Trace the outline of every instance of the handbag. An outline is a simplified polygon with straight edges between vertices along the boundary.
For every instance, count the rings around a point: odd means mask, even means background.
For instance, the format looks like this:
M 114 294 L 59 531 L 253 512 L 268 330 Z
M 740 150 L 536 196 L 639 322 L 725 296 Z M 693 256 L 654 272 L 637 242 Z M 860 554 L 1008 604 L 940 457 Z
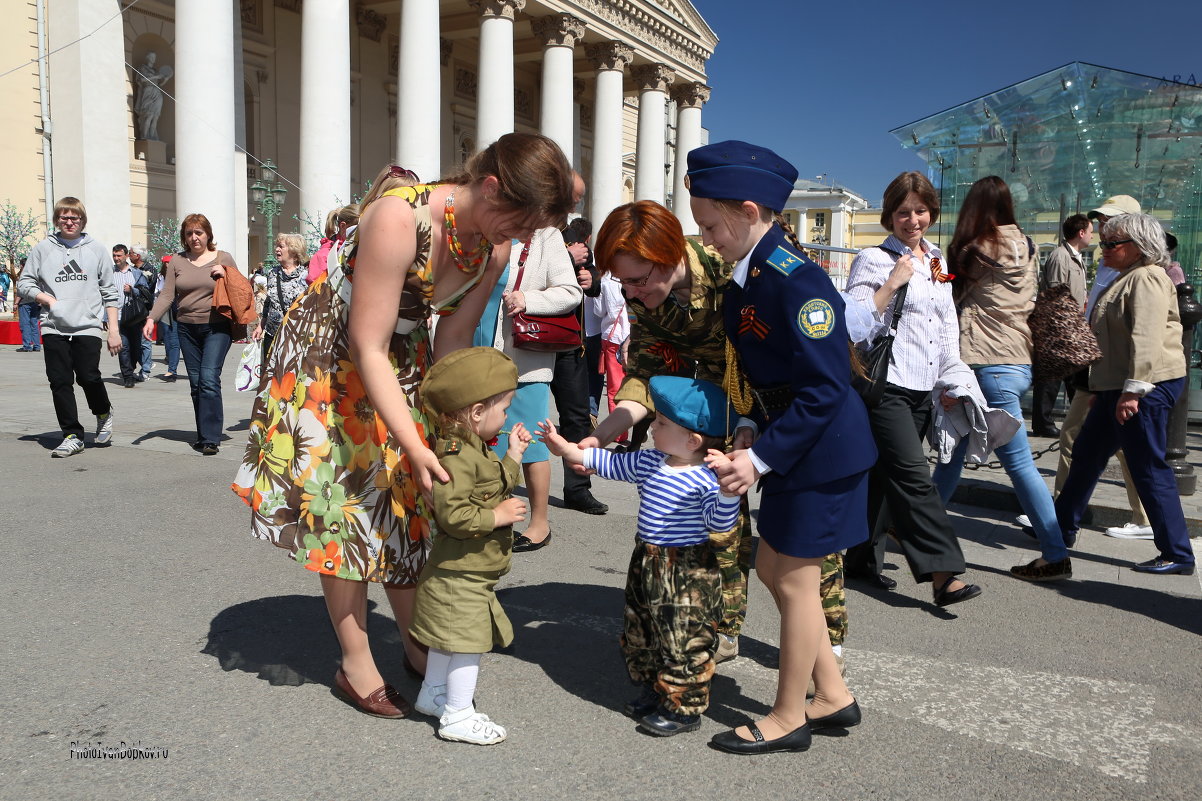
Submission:
M 1039 292 L 1028 320 L 1032 341 L 1033 377 L 1035 381 L 1058 381 L 1080 371 L 1103 356 L 1095 336 L 1078 304 L 1073 298 L 1067 285 L 1059 285 Z
M 121 310 L 121 324 L 130 326 L 144 322 L 148 316 L 150 308 L 149 288 L 145 284 L 134 283 Z
M 521 312 L 512 316 L 512 341 L 514 348 L 529 351 L 549 353 L 570 351 L 581 347 L 581 332 L 578 318 L 574 310 L 570 312 L 556 315 L 539 315 Z M 526 241 L 519 259 L 519 269 L 513 291 L 519 290 L 524 273 L 524 266 L 530 250 L 530 241 Z
M 873 408 L 879 405 L 885 390 L 892 350 L 909 285 L 907 283 L 898 290 L 893 299 L 893 316 L 888 330 L 874 341 L 862 356 L 862 360 L 865 376 L 853 374 L 852 385 L 860 395 L 868 408 Z M 899 259 L 900 254 L 884 247 L 880 248 Z
M 257 391 L 261 377 L 261 363 L 263 347 L 261 343 L 251 341 L 243 348 L 240 358 L 235 380 L 235 387 L 237 392 Z

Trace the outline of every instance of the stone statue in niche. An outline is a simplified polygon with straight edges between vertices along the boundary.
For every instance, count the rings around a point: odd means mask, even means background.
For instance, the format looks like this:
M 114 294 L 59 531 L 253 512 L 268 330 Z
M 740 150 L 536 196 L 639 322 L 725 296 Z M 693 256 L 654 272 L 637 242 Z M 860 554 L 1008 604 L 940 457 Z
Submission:
M 174 74 L 170 66 L 156 67 L 157 55 L 153 50 L 146 54 L 145 62 L 135 73 L 137 92 L 134 108 L 136 119 L 137 138 L 142 140 L 161 141 L 158 134 L 157 124 L 162 111 L 164 93 L 162 87 Z

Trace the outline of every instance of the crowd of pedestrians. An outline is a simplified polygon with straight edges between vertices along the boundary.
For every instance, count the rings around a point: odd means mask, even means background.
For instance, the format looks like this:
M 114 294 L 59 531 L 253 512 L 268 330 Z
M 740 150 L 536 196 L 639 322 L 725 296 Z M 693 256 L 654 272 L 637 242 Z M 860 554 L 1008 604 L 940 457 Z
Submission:
M 1159 555 L 1133 568 L 1146 573 L 1193 573 L 1194 564 L 1173 474 L 1165 462 L 1167 420 L 1186 375 L 1168 239 L 1160 223 L 1123 195 L 1063 222 L 1063 243 L 1040 269 L 1037 247 L 1019 227 L 1008 186 L 996 175 L 979 180 L 966 195 L 946 251 L 925 238 L 941 213 L 939 193 L 922 174 L 907 171 L 889 183 L 882 206 L 883 242 L 857 254 L 843 292 L 806 253 L 781 215 L 798 171 L 770 150 L 736 140 L 706 145 L 688 154 L 688 190 L 701 237 L 686 238 L 675 215 L 651 200 L 622 205 L 600 225 L 593 250 L 588 220 L 566 221 L 587 190 L 553 141 L 536 134 L 504 135 L 451 175 L 428 184 L 396 164 L 382 169 L 362 203 L 330 211 L 322 244 L 310 260 L 301 236 L 282 233 L 274 243 L 277 267 L 248 281 L 200 212 L 184 217 L 178 250 L 153 271 L 144 248 L 104 247 L 86 234 L 87 212 L 75 197 L 55 204 L 54 233 L 34 248 L 17 285 L 23 331 L 41 321 L 19 350 L 42 349 L 63 440 L 51 455 L 65 458 L 85 449 L 72 383 L 79 382 L 96 421 L 94 445 L 110 444 L 115 417 L 98 365 L 102 343 L 119 361 L 124 388 L 147 379 L 156 329 L 168 346 L 168 381 L 181 350 L 191 391 L 198 453 L 216 454 L 225 435 L 220 375 L 232 341 L 261 341 L 262 378 L 250 415 L 249 441 L 232 487 L 251 509 L 252 530 L 318 576 L 343 657 L 333 683 L 344 699 L 367 714 L 396 718 L 416 712 L 436 717 L 443 739 L 492 745 L 508 733 L 473 705 L 481 654 L 514 637 L 494 590 L 515 553 L 532 553 L 550 545 L 551 455 L 563 460 L 565 507 L 594 515 L 609 511 L 591 493 L 591 475 L 636 483 L 640 502 L 625 601 L 622 649 L 637 694 L 624 708 L 646 733 L 665 737 L 699 729 L 717 664 L 737 656 L 753 548 L 747 491 L 760 491 L 755 568 L 780 613 L 780 682 L 768 715 L 712 737 L 714 748 L 740 754 L 806 750 L 813 734 L 842 733 L 862 718 L 844 680 L 845 576 L 884 591 L 897 585 L 883 570 L 886 540 L 896 541 L 916 583 L 930 583 L 933 602 L 942 607 L 978 598 L 947 508 L 964 464 L 998 455 L 1039 544 L 1039 556 L 1009 572 L 1028 582 L 1071 579 L 1070 555 L 1089 497 L 1110 455 L 1125 452 L 1135 526 L 1152 536 Z M 1039 290 L 1066 284 L 1097 338 L 1103 358 L 1067 382 L 1071 404 L 1060 436 L 1062 467 L 1054 496 L 1035 469 L 1019 402 L 1032 383 L 1035 351 L 1028 321 Z M 383 584 L 404 644 L 404 668 L 424 682 L 413 707 L 386 679 L 372 656 L 366 628 L 366 583 Z M 878 336 L 894 337 L 878 393 L 862 400 L 855 383 Z M 1058 381 L 1035 386 L 1036 434 L 1051 434 Z M 549 320 L 581 331 L 553 346 L 528 335 L 531 320 Z M 1104 262 L 1087 297 L 1084 252 L 1093 240 L 1095 218 Z M 941 454 L 932 474 L 927 443 Z M 521 474 L 526 500 L 512 497 Z M 553 397 L 560 425 L 548 420 Z

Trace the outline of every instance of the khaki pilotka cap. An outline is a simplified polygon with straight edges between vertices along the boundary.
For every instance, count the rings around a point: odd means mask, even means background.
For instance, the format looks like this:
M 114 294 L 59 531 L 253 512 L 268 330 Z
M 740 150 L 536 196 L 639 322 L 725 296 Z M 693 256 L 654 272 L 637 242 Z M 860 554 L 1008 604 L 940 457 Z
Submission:
M 1129 195 L 1116 195 L 1106 199 L 1101 206 L 1090 211 L 1087 216 L 1092 219 L 1102 216 L 1109 218 L 1124 214 L 1141 214 L 1142 210 L 1139 202 Z
M 516 389 L 518 381 L 518 371 L 512 359 L 494 347 L 472 347 L 453 351 L 430 367 L 421 385 L 422 403 L 435 414 L 449 414 L 500 393 Z

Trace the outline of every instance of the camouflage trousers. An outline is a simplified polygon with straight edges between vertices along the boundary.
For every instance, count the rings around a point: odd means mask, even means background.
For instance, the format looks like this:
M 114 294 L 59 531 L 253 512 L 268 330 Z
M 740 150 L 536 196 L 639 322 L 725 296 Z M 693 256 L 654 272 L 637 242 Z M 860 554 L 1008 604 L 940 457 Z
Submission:
M 711 533 L 710 544 L 715 551 L 722 582 L 722 615 L 718 628 L 719 633 L 730 638 L 738 637 L 747 612 L 747 582 L 751 565 L 752 533 L 747 501 L 744 497 L 742 513 L 736 527 L 727 532 Z M 844 588 L 843 557 L 838 553 L 826 556 L 822 564 L 821 583 L 821 596 L 832 645 L 842 645 L 847 634 L 848 620 Z
M 653 686 L 664 708 L 687 715 L 701 714 L 708 706 L 710 685 L 715 665 L 713 658 L 717 642 L 716 628 L 721 606 L 721 582 L 713 550 L 708 543 L 676 547 L 658 546 L 638 541 L 631 558 L 625 594 L 624 629 L 620 643 L 631 680 Z

